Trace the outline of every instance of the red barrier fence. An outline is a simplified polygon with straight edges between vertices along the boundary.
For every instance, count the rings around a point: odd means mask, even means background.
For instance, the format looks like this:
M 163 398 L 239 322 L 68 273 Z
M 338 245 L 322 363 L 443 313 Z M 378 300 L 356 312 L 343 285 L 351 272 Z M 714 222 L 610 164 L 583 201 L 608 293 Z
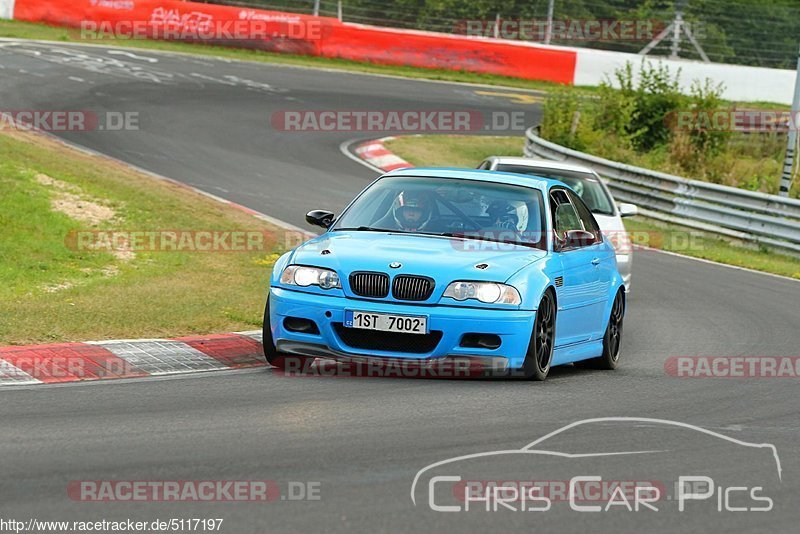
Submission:
M 192 40 L 260 49 L 277 52 L 340 58 L 384 64 L 460 70 L 571 84 L 575 78 L 576 52 L 524 43 L 505 42 L 461 36 L 385 28 L 344 23 L 335 19 L 236 7 L 169 0 L 16 0 L 14 19 L 86 29 L 96 29 L 108 33 L 138 37 Z

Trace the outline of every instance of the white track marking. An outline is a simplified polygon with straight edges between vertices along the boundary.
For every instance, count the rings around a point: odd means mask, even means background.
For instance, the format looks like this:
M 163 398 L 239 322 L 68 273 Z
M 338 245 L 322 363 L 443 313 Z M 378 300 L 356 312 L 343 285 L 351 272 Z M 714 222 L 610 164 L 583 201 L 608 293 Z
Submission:
M 108 50 L 108 54 L 112 55 L 125 56 L 134 59 L 144 61 L 151 63 L 158 63 L 159 61 L 158 59 L 149 57 L 141 56 L 135 54 L 130 52 L 119 50 Z
M 40 380 L 34 378 L 27 373 L 8 362 L 4 360 L 0 359 L 0 386 L 16 386 L 37 384 L 41 384 Z
M 481 88 L 500 89 L 516 92 L 522 92 L 540 95 L 546 95 L 547 91 L 514 87 L 512 86 L 485 84 L 479 83 L 424 79 L 395 75 L 355 71 L 325 67 L 321 67 L 298 65 L 292 65 L 276 62 L 233 59 L 195 53 L 157 50 L 147 50 L 147 54 L 177 57 L 212 60 L 228 64 L 237 63 L 252 65 L 269 65 L 270 67 L 338 73 L 424 83 Z M 104 44 L 75 43 L 44 40 L 28 40 L 16 38 L 0 38 L 0 48 L 5 43 L 23 43 L 27 42 L 52 45 L 79 47 L 89 47 L 102 48 L 108 50 L 113 49 Z
M 800 279 L 793 278 L 786 276 L 776 274 L 722 263 L 711 260 L 689 256 L 670 251 L 663 250 L 639 245 L 635 245 L 634 248 L 640 248 L 649 251 L 676 257 L 684 259 L 716 266 L 718 266 L 759 275 L 763 275 L 788 281 L 796 282 L 800 282 Z
M 223 370 L 212 370 L 208 372 L 185 373 L 161 375 L 151 375 L 140 377 L 126 377 L 110 380 L 89 380 L 69 382 L 53 383 L 34 383 L 15 385 L 10 385 L 0 382 L 0 391 L 12 389 L 16 391 L 23 390 L 37 390 L 51 388 L 86 387 L 109 386 L 115 386 L 126 383 L 181 380 L 208 377 L 218 377 L 222 374 L 231 374 L 264 373 L 265 369 L 263 365 L 262 367 L 244 368 L 239 369 L 235 368 L 227 368 Z

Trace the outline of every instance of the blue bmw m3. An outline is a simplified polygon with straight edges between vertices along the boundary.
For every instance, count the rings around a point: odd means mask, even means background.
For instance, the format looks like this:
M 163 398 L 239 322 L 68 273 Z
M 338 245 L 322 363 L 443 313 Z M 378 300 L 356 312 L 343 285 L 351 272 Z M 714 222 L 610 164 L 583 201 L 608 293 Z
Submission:
M 605 240 L 591 212 L 576 193 L 560 181 L 502 172 L 438 168 L 415 168 L 390 172 L 377 179 L 356 197 L 340 216 L 322 209 L 308 213 L 307 222 L 324 228 L 326 232 L 283 255 L 275 264 L 264 318 L 263 343 L 267 362 L 284 369 L 288 362 L 322 358 L 343 361 L 401 360 L 422 366 L 463 361 L 535 380 L 544 380 L 553 366 L 571 363 L 592 368 L 615 369 L 619 361 L 626 296 L 612 245 Z

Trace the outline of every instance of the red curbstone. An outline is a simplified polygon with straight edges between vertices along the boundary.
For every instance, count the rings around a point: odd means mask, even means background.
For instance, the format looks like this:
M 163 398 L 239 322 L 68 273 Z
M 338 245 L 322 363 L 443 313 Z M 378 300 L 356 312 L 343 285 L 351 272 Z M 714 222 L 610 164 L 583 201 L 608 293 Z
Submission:
M 56 383 L 89 380 L 111 379 L 148 376 L 148 374 L 138 370 L 125 360 L 119 358 L 104 348 L 96 345 L 75 343 L 43 345 L 16 347 L 0 347 L 0 358 L 26 373 L 35 379 L 45 383 Z
M 176 339 L 232 368 L 238 368 L 257 367 L 266 365 L 261 344 L 247 336 L 235 334 L 221 334 L 199 337 L 188 337 Z

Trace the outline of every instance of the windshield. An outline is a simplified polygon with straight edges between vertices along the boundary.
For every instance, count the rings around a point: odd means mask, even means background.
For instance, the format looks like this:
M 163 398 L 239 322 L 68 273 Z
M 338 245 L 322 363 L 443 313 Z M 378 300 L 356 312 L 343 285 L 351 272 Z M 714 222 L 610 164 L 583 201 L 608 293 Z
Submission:
M 390 177 L 379 180 L 360 195 L 338 220 L 332 230 L 386 231 L 432 235 L 508 243 L 546 249 L 543 212 L 543 199 L 540 191 L 526 187 L 479 181 L 430 177 Z
M 562 181 L 574 190 L 582 199 L 593 213 L 604 215 L 614 215 L 612 200 L 596 176 L 591 173 L 567 170 L 562 170 L 543 167 L 536 167 L 521 165 L 502 164 L 497 166 L 497 171 L 531 175 Z

